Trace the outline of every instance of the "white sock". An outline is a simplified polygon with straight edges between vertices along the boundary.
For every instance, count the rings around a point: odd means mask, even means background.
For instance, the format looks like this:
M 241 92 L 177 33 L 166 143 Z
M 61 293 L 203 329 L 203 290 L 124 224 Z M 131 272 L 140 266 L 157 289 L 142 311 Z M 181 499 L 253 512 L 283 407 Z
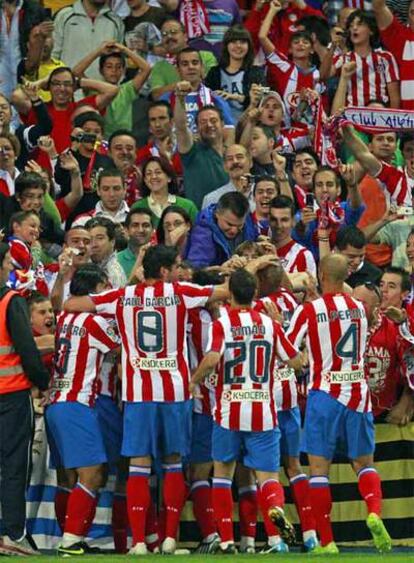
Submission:
M 72 544 L 80 542 L 84 540 L 84 537 L 69 533 L 64 532 L 62 539 L 61 546 L 65 548 L 71 546 Z
M 316 538 L 316 531 L 314 530 L 308 530 L 304 532 L 303 533 L 303 540 L 306 541 L 311 538 L 317 539 Z
M 243 550 L 248 547 L 254 547 L 255 545 L 255 538 L 248 536 L 241 536 L 240 541 L 240 549 Z
M 282 541 L 280 536 L 278 535 L 274 535 L 276 536 L 269 536 L 267 541 L 268 545 L 272 547 L 280 544 L 281 542 Z

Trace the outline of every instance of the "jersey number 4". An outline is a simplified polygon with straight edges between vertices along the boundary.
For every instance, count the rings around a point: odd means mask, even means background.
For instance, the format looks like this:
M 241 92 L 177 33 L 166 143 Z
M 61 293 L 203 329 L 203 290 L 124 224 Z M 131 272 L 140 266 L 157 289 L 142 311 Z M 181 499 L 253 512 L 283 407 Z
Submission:
M 344 359 L 351 359 L 351 364 L 357 364 L 359 360 L 360 356 L 359 344 L 360 340 L 359 335 L 359 325 L 356 323 L 352 323 L 347 329 L 338 342 L 337 342 L 335 350 L 337 356 Z

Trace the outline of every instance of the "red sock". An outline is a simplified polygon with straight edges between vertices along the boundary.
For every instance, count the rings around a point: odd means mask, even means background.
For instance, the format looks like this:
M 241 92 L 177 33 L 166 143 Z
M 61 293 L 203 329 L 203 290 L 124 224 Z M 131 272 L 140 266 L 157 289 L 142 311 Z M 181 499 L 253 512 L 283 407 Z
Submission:
M 148 548 L 152 551 L 159 546 L 159 525 L 158 520 L 157 507 L 152 497 L 150 503 L 147 513 L 145 532 L 145 538 Z
M 191 496 L 193 504 L 193 510 L 194 516 L 200 529 L 201 535 L 203 539 L 216 532 L 216 525 L 214 517 L 214 512 L 212 502 L 212 493 L 210 485 L 208 481 L 196 481 L 192 483 L 191 492 Z
M 316 530 L 316 523 L 313 515 L 310 501 L 309 484 L 306 474 L 301 474 L 291 478 L 290 483 L 292 493 L 300 521 L 302 532 L 313 530 Z
M 163 464 L 164 473 L 163 494 L 166 514 L 165 531 L 165 537 L 170 537 L 175 539 L 177 536 L 181 513 L 186 499 L 187 488 L 185 482 L 181 463 L 175 464 Z
M 164 540 L 166 536 L 166 512 L 164 504 L 160 507 L 158 519 L 159 535 L 159 540 L 161 544 Z
M 261 491 L 259 488 L 258 493 L 259 504 L 262 514 L 263 518 L 263 522 L 266 534 L 268 537 L 280 535 L 280 533 L 277 527 L 271 520 L 268 514 L 268 511 L 264 509 L 264 504 Z
M 322 547 L 334 541 L 332 527 L 330 519 L 330 515 L 332 507 L 332 501 L 328 478 L 325 476 L 314 476 L 309 478 L 309 493 L 312 510 L 316 523 L 316 528 L 319 535 Z
M 372 467 L 362 468 L 358 474 L 358 485 L 359 491 L 367 506 L 368 513 L 374 513 L 380 516 L 381 515 L 382 497 L 381 480 L 376 470 Z
M 231 487 L 232 482 L 231 479 L 223 478 L 213 478 L 212 498 L 214 511 L 218 530 L 222 542 L 234 542 L 233 523 L 232 519 L 233 509 L 233 501 Z
M 239 514 L 240 536 L 245 536 L 255 538 L 256 534 L 256 529 L 258 506 L 257 489 L 255 485 L 249 486 L 239 488 Z
M 97 501 L 97 497 L 95 493 L 87 489 L 84 485 L 77 483 L 70 495 L 68 501 L 64 532 L 76 535 L 81 537 L 85 537 L 88 531 L 96 510 Z
M 68 502 L 71 491 L 72 490 L 61 487 L 58 487 L 56 492 L 54 504 L 55 506 L 55 512 L 57 521 L 62 533 L 64 529 Z
M 126 497 L 127 496 L 115 493 L 114 496 L 112 510 L 112 528 L 114 541 L 115 551 L 122 554 L 127 553 L 128 518 Z
M 283 488 L 277 480 L 273 479 L 269 479 L 261 485 L 261 493 L 260 498 L 262 511 L 267 513 L 270 509 L 276 506 L 283 508 L 284 504 L 284 492 Z
M 133 538 L 132 545 L 145 542 L 145 527 L 147 511 L 150 503 L 150 491 L 148 482 L 151 469 L 145 466 L 130 466 L 129 471 L 129 477 L 127 483 L 127 504 L 128 516 Z

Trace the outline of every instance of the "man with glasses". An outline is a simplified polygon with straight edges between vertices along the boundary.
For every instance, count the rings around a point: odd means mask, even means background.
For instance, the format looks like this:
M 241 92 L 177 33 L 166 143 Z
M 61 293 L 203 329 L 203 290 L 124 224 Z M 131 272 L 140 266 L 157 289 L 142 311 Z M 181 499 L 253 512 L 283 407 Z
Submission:
M 150 76 L 151 92 L 153 99 L 157 99 L 162 95 L 174 91 L 176 84 L 180 79 L 176 65 L 176 56 L 180 51 L 188 46 L 188 38 L 183 24 L 173 18 L 168 18 L 161 27 L 162 43 L 168 57 L 155 63 Z M 216 58 L 211 52 L 200 50 L 200 58 L 206 75 L 210 69 L 217 64 Z
M 118 86 L 101 81 L 84 78 L 77 79 L 69 67 L 61 67 L 54 70 L 46 80 L 40 82 L 40 87 L 49 90 L 51 94 L 51 100 L 47 105 L 48 112 L 53 123 L 51 135 L 55 143 L 57 152 L 60 153 L 70 146 L 71 124 L 71 115 L 79 105 L 90 105 L 100 111 L 104 110 L 118 93 Z M 23 115 L 26 122 L 32 124 L 37 122 L 36 116 L 33 110 L 31 101 L 27 98 L 13 99 L 14 107 Z M 74 94 L 79 89 L 93 90 L 96 94 L 83 98 L 75 103 Z

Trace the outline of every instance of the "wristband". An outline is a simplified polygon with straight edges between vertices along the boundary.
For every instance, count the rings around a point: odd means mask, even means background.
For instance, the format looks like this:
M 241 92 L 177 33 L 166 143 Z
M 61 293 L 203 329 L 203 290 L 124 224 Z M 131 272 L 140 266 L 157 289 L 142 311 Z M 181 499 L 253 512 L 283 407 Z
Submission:
M 36 98 L 38 99 L 32 100 L 32 103 L 31 101 L 33 107 L 36 107 L 42 104 L 42 102 L 41 98 Z

